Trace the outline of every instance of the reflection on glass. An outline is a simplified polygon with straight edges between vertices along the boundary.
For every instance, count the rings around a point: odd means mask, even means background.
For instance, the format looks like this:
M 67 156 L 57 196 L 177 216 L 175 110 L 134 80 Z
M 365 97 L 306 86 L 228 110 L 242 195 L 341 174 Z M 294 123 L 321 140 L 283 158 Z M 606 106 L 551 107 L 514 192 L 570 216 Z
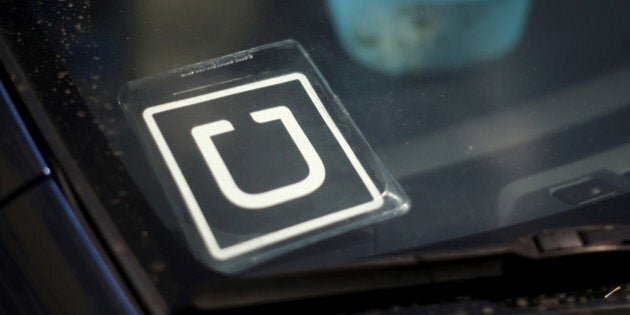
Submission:
M 365 0 L 290 1 L 280 0 L 158 2 L 142 0 L 120 2 L 68 1 L 23 1 L 58 56 L 25 56 L 24 65 L 64 62 L 50 77 L 71 81 L 78 94 L 52 80 L 40 81 L 49 85 L 36 86 L 49 116 L 55 118 L 56 127 L 110 213 L 125 213 L 143 219 L 169 210 L 167 201 L 161 193 L 140 146 L 116 102 L 116 92 L 128 81 L 249 48 L 290 38 L 301 43 L 375 151 L 404 187 L 415 206 L 403 217 L 384 222 L 294 255 L 277 266 L 312 265 L 406 249 L 468 235 L 575 209 L 580 203 L 627 192 L 630 179 L 630 133 L 627 125 L 630 118 L 630 65 L 628 16 L 630 1 L 544 0 Z M 15 51 L 29 51 L 38 38 L 28 38 L 25 34 L 13 44 Z M 104 163 L 115 159 L 125 166 L 104 171 Z M 143 173 L 136 182 L 125 177 L 129 169 Z M 174 219 L 162 218 L 168 230 L 176 230 Z M 35 78 L 49 68 L 41 66 L 29 75 Z M 94 147 L 100 138 L 107 138 L 107 147 Z M 86 120 L 93 129 L 76 130 Z M 18 15 L 0 14 L 5 19 L 23 19 Z M 593 182 L 596 186 L 569 186 Z M 573 223 L 553 221 L 559 226 Z

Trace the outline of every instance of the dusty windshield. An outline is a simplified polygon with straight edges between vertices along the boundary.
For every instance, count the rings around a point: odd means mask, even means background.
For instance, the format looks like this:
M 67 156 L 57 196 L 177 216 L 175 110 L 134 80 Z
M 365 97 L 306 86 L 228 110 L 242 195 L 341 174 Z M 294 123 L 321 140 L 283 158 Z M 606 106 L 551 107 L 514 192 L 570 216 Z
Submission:
M 135 224 L 154 224 L 159 234 L 172 234 L 168 249 L 181 245 L 181 252 L 188 252 L 185 234 L 169 211 L 171 202 L 160 183 L 136 132 L 117 101 L 117 93 L 128 82 L 237 52 L 290 39 L 299 44 L 330 90 L 343 107 L 370 148 L 410 201 L 411 207 L 403 214 L 359 226 L 284 253 L 263 268 L 278 269 L 318 265 L 394 252 L 502 228 L 564 212 L 628 192 L 630 168 L 630 89 L 626 88 L 630 79 L 630 3 L 623 1 L 438 0 L 228 1 L 119 1 L 62 1 L 25 1 L 2 14 L 4 33 L 34 85 L 71 152 L 120 230 L 134 243 L 153 233 Z M 145 250 L 164 258 L 168 251 L 157 243 Z M 16 21 L 16 12 L 29 13 L 29 21 Z M 43 72 L 50 72 L 47 80 L 35 78 Z M 30 31 L 19 31 L 24 25 L 29 24 Z

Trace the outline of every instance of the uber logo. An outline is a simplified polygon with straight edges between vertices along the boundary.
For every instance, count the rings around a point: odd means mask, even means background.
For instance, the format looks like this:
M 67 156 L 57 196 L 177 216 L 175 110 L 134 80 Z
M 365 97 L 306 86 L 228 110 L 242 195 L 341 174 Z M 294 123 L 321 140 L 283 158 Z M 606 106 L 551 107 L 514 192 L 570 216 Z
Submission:
M 262 123 L 280 119 L 308 166 L 308 174 L 305 178 L 298 182 L 264 192 L 251 194 L 243 191 L 239 188 L 212 140 L 210 137 L 234 130 L 232 124 L 226 120 L 221 120 L 192 128 L 192 134 L 212 173 L 219 187 L 227 199 L 233 203 L 243 208 L 254 209 L 266 208 L 275 205 L 309 194 L 321 186 L 325 178 L 325 168 L 320 158 L 289 109 L 284 106 L 280 106 L 254 112 L 249 115 L 257 122 Z
M 334 224 L 381 207 L 384 202 L 378 188 L 334 122 L 306 76 L 299 73 L 292 73 L 144 109 L 143 117 L 176 186 L 209 252 L 217 259 L 227 259 Z

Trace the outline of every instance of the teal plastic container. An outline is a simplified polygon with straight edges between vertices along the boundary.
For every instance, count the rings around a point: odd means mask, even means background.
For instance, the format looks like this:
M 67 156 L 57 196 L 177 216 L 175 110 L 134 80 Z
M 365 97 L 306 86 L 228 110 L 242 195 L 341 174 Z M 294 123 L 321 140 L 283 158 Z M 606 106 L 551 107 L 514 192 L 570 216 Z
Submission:
M 495 59 L 504 55 L 519 42 L 525 26 L 530 6 L 530 0 L 327 0 L 333 25 L 342 46 L 355 61 L 367 67 L 388 74 L 400 74 L 430 71 L 448 71 L 481 62 Z

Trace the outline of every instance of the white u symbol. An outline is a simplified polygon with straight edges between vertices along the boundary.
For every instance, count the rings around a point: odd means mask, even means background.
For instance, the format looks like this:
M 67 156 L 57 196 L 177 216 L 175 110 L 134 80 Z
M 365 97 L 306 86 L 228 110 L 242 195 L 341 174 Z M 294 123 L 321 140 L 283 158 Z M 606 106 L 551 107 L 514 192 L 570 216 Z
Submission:
M 264 123 L 276 120 L 280 120 L 306 162 L 308 169 L 308 175 L 303 179 L 294 183 L 259 193 L 251 194 L 243 191 L 238 186 L 211 138 L 213 136 L 234 131 L 233 125 L 228 120 L 221 120 L 194 127 L 191 133 L 221 191 L 228 200 L 240 207 L 248 209 L 260 209 L 280 204 L 309 194 L 321 186 L 325 178 L 325 169 L 321 159 L 293 115 L 289 108 L 282 106 L 270 108 L 250 113 L 253 120 L 258 123 Z

